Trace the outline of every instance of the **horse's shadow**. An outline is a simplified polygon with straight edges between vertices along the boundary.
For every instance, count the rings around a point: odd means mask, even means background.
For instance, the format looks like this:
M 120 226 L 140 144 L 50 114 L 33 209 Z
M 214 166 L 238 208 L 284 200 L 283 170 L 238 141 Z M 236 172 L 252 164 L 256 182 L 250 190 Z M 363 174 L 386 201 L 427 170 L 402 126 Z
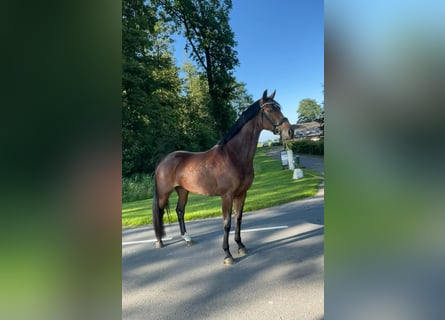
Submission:
M 300 241 L 313 237 L 319 236 L 324 234 L 324 227 L 319 228 L 287 237 L 263 243 L 253 247 L 248 247 L 248 253 L 244 255 L 240 255 L 237 253 L 237 249 L 231 249 L 233 255 L 235 264 L 242 262 L 250 257 L 251 257 L 282 247 Z M 197 241 L 193 240 L 193 245 L 202 243 L 201 241 Z
M 301 233 L 291 236 L 284 238 L 271 241 L 260 245 L 255 248 L 250 250 L 250 254 L 255 254 L 268 251 L 280 247 L 299 241 L 307 239 L 311 237 L 318 236 L 324 234 L 324 226 L 316 229 Z

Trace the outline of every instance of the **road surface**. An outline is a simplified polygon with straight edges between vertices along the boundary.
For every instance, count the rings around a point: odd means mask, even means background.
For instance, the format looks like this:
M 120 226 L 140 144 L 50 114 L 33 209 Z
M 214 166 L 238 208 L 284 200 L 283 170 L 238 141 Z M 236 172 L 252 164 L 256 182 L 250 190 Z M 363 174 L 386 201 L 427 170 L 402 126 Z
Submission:
M 242 239 L 249 251 L 248 256 L 238 257 L 237 247 L 231 234 L 229 244 L 236 263 L 230 267 L 223 264 L 224 253 L 222 249 L 222 218 L 210 219 L 186 222 L 187 230 L 195 243 L 189 248 L 180 237 L 177 223 L 166 226 L 167 238 L 164 249 L 154 249 L 154 233 L 152 227 L 125 228 L 122 235 L 122 319 L 174 320 L 225 319 L 250 320 L 295 319 L 323 319 L 324 291 L 324 263 L 323 254 L 324 224 L 323 207 L 324 191 L 322 188 L 316 196 L 271 208 L 245 213 L 242 226 Z

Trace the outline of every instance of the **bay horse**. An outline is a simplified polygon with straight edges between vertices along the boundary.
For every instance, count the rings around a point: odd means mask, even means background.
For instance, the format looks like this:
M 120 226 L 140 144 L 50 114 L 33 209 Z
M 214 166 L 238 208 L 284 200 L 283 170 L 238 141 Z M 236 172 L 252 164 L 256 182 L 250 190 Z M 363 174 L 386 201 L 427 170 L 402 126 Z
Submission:
M 223 227 L 224 233 L 222 247 L 225 253 L 224 264 L 232 265 L 234 261 L 230 252 L 228 241 L 231 225 L 232 205 L 234 209 L 235 229 L 235 241 L 238 245 L 238 255 L 246 255 L 248 251 L 241 240 L 241 226 L 242 216 L 247 190 L 251 187 L 254 177 L 253 161 L 259 138 L 260 132 L 264 129 L 272 131 L 276 135 L 280 135 L 284 141 L 293 138 L 293 131 L 288 120 L 281 112 L 280 104 L 274 100 L 275 91 L 268 97 L 266 89 L 262 97 L 244 111 L 225 137 L 209 150 L 204 152 L 175 151 L 167 155 L 157 166 L 154 177 L 153 224 L 157 241 L 155 245 L 158 249 L 163 247 L 162 238 L 165 234 L 163 222 L 164 209 L 168 206 L 168 199 L 174 188 L 179 196 L 176 209 L 181 235 L 188 245 L 192 245 L 192 240 L 186 232 L 184 217 L 189 192 L 209 196 L 220 196 L 222 200 Z

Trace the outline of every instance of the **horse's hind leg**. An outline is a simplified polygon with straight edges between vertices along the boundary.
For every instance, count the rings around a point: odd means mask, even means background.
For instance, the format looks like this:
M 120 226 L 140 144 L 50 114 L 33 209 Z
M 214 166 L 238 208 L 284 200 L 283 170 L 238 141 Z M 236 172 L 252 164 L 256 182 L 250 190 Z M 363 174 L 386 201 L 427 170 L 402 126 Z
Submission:
M 162 239 L 165 235 L 163 220 L 164 213 L 166 208 L 168 211 L 168 199 L 170 195 L 172 190 L 167 192 L 160 192 L 160 195 L 156 190 L 153 205 L 153 214 L 158 215 L 157 219 L 159 224 L 157 228 L 155 226 L 155 231 L 157 240 L 155 244 L 155 248 L 162 248 L 164 245 Z
M 179 186 L 175 188 L 178 195 L 178 201 L 176 209 L 181 235 L 184 240 L 188 246 L 192 245 L 192 240 L 187 234 L 184 221 L 185 207 L 187 203 L 188 199 L 188 191 L 181 187 Z
M 238 253 L 241 255 L 246 255 L 248 252 L 247 248 L 244 245 L 241 240 L 241 226 L 243 209 L 246 196 L 246 192 L 240 196 L 235 197 L 234 200 L 234 207 L 235 215 L 234 213 L 235 223 L 235 241 L 238 245 Z

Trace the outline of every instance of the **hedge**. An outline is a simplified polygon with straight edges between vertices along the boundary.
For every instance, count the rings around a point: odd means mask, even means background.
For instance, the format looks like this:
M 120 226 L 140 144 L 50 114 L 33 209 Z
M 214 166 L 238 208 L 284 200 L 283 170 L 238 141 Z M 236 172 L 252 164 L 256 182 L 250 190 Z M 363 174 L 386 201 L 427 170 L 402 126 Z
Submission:
M 318 155 L 324 155 L 324 142 L 323 140 L 315 141 L 304 139 L 302 140 L 295 140 L 286 142 L 287 147 L 293 149 L 291 150 L 295 153 L 307 154 Z
M 153 188 L 153 184 L 152 177 L 148 174 L 134 174 L 129 177 L 122 177 L 122 202 L 127 202 L 147 199 L 152 197 Z

